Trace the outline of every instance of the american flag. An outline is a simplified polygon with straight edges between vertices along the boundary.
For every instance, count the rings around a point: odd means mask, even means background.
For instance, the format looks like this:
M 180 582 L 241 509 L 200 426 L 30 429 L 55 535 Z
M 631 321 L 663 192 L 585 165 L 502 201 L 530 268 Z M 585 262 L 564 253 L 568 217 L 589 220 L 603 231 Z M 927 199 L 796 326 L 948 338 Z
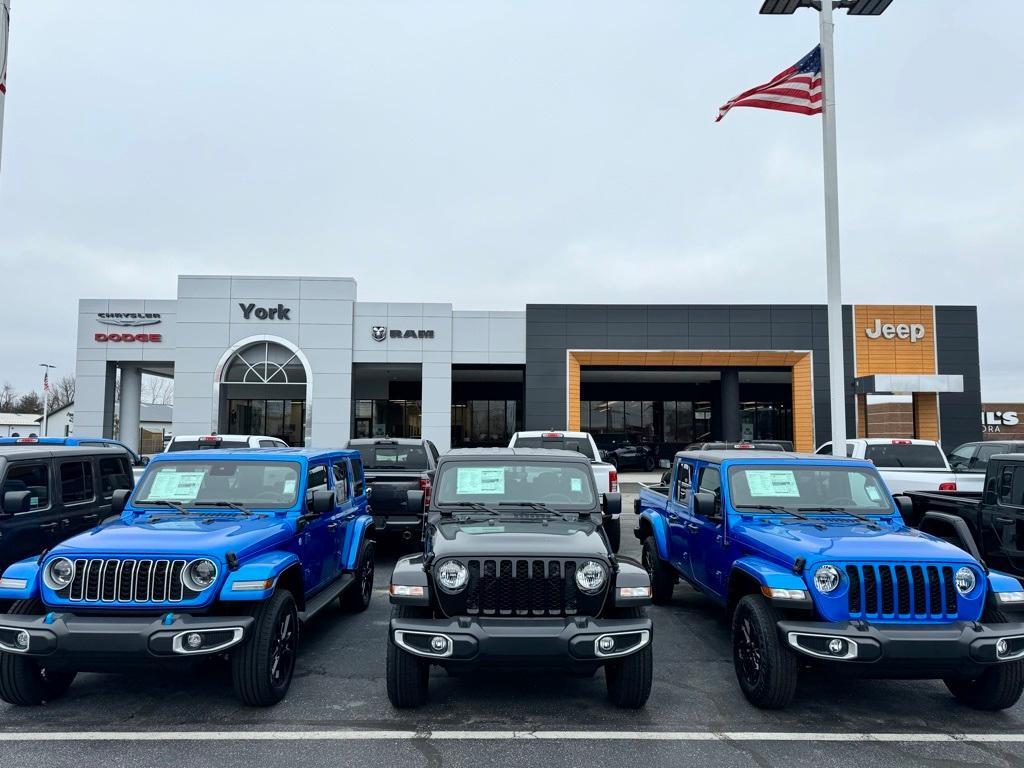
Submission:
M 0 95 L 5 94 L 6 90 L 7 67 L 10 17 L 10 7 L 9 0 L 0 0 Z
M 822 82 L 820 46 L 816 46 L 813 50 L 793 66 L 780 73 L 769 82 L 746 91 L 729 101 L 720 108 L 716 122 L 720 121 L 733 107 L 749 107 L 792 112 L 808 115 L 820 114 L 822 110 Z
M 49 392 L 50 388 L 48 378 L 48 370 L 44 371 L 43 390 L 45 392 Z

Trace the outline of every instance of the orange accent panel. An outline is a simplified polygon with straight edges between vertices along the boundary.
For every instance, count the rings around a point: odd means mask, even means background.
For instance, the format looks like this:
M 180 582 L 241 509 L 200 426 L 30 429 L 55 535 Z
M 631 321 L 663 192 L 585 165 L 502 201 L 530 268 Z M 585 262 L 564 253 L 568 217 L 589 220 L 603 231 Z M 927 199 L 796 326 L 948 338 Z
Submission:
M 927 305 L 856 305 L 853 309 L 853 317 L 856 358 L 856 373 L 857 377 L 877 374 L 935 374 L 935 341 L 934 308 Z M 883 325 L 921 325 L 924 329 L 924 336 L 915 342 L 908 339 L 878 337 L 868 338 L 866 329 L 874 330 L 879 322 Z
M 914 393 L 913 398 L 915 437 L 921 439 L 940 441 L 938 405 L 938 395 L 934 393 Z
M 579 431 L 581 419 L 580 388 L 580 362 L 575 353 L 570 353 L 568 357 L 567 380 L 568 413 L 567 426 L 568 431 Z
M 793 430 L 794 444 L 796 450 L 802 452 L 813 452 L 815 448 L 814 441 L 813 389 L 810 354 L 804 354 L 792 369 Z

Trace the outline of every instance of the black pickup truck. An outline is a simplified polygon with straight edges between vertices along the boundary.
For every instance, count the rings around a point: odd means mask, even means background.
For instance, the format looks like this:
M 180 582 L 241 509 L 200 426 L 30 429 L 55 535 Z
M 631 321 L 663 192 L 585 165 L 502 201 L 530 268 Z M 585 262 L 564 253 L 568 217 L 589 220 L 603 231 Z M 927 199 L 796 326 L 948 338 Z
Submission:
M 974 555 L 991 566 L 1017 574 L 1024 574 L 1024 453 L 996 455 L 989 459 L 982 492 L 933 491 L 906 493 L 914 505 L 905 516 L 907 523 L 922 530 L 959 543 L 965 548 L 975 547 Z
M 421 536 L 423 523 L 421 510 L 412 511 L 407 508 L 407 491 L 422 491 L 428 504 L 439 453 L 431 441 L 423 439 L 377 438 L 351 440 L 347 447 L 360 451 L 367 487 L 366 493 L 377 536 L 400 535 L 404 541 Z

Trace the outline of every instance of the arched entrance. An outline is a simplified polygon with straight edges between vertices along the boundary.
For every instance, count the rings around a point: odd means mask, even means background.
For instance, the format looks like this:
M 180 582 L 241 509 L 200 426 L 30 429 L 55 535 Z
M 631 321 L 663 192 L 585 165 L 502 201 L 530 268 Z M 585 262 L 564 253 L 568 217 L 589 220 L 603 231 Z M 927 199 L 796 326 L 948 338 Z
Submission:
M 283 340 L 263 338 L 240 343 L 227 355 L 218 370 L 219 404 L 218 430 L 224 434 L 256 434 L 277 437 L 294 446 L 304 446 L 307 442 L 307 429 L 310 376 L 307 363 L 300 351 Z

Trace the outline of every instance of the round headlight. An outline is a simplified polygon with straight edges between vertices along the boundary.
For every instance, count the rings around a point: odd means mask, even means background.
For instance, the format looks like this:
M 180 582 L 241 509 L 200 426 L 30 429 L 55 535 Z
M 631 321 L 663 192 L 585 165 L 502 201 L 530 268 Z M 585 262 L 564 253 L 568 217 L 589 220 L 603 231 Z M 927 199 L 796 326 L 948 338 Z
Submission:
M 70 585 L 74 577 L 75 570 L 74 563 L 67 558 L 59 557 L 51 561 L 44 572 L 44 581 L 46 586 L 55 591 L 58 591 Z
M 955 574 L 955 583 L 957 591 L 963 595 L 969 594 L 976 587 L 976 577 L 973 571 L 969 568 L 965 567 L 960 567 Z
M 439 565 L 436 572 L 438 582 L 442 589 L 452 593 L 460 591 L 465 587 L 468 581 L 468 569 L 464 564 L 456 560 L 447 560 Z
M 587 561 L 578 568 L 575 577 L 576 583 L 580 590 L 588 594 L 596 594 L 603 588 L 606 580 L 606 569 L 601 563 L 594 561 Z
M 213 585 L 217 577 L 218 570 L 216 565 L 213 561 L 204 558 L 192 561 L 182 570 L 181 579 L 185 587 L 196 592 L 201 592 Z
M 814 578 L 814 583 L 817 590 L 822 593 L 826 594 L 831 592 L 838 588 L 840 581 L 840 574 L 837 568 L 831 565 L 822 565 L 815 571 Z

